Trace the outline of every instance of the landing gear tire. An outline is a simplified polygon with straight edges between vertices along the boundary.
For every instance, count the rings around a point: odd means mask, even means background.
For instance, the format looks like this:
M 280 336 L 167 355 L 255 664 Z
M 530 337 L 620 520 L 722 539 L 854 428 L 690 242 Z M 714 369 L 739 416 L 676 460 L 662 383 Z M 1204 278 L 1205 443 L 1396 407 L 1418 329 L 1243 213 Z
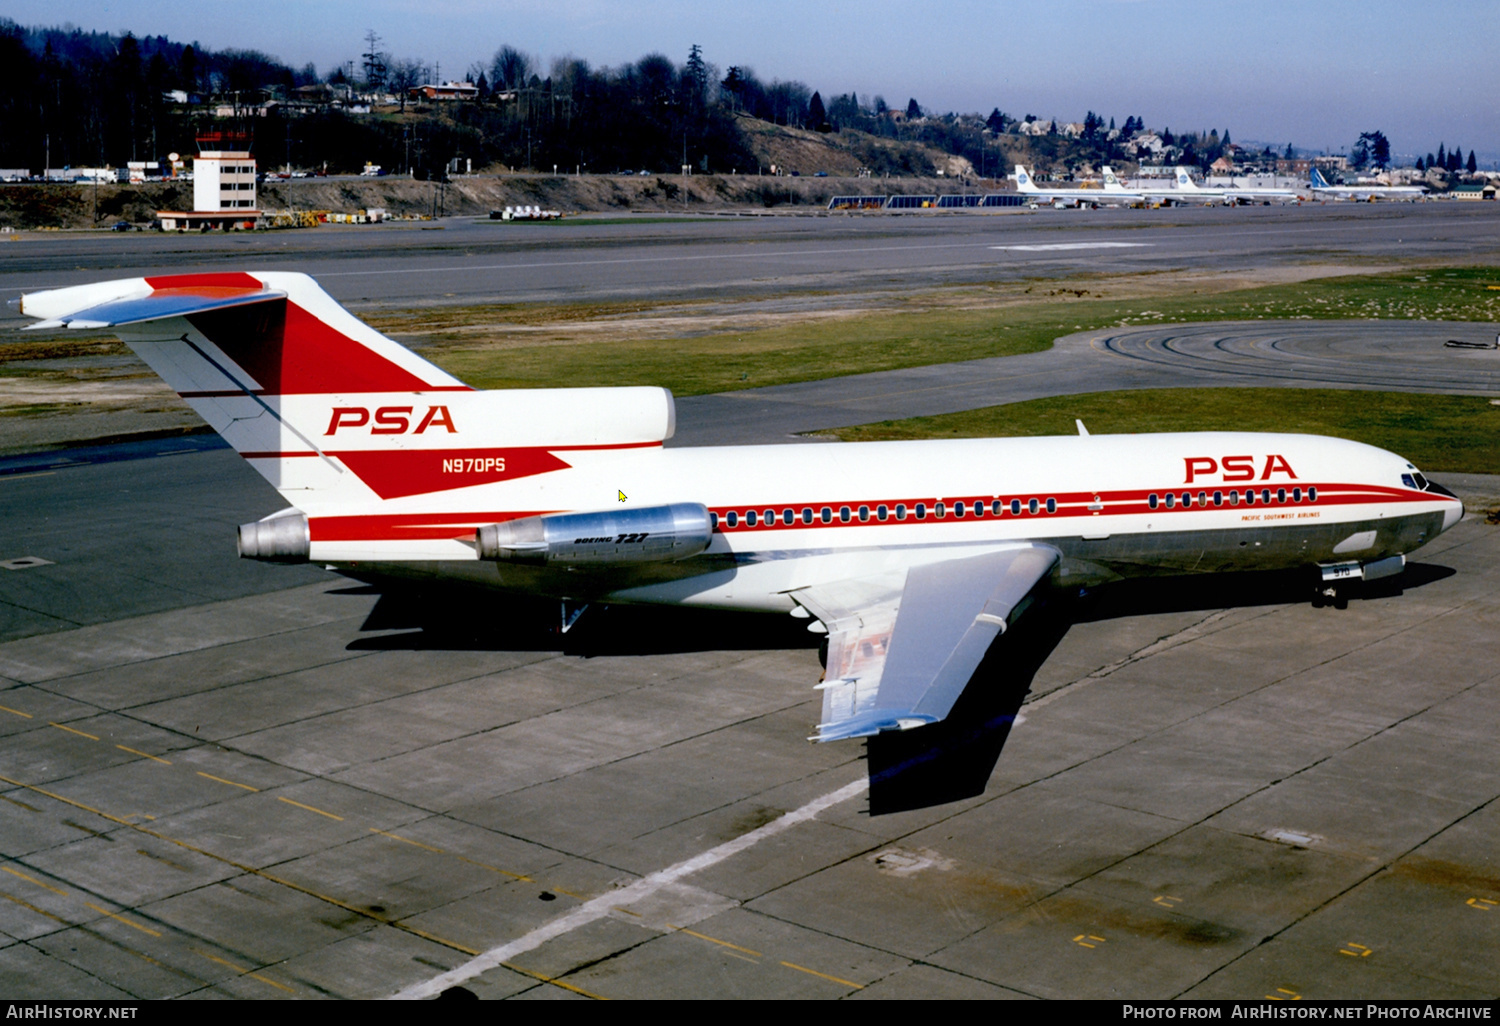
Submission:
M 1312 603 L 1315 608 L 1331 605 L 1340 610 L 1347 609 L 1348 605 L 1348 596 L 1342 589 L 1330 584 L 1320 584 L 1315 590 Z
M 826 671 L 829 649 L 829 639 L 825 635 L 821 640 L 819 645 L 818 656 L 820 664 Z

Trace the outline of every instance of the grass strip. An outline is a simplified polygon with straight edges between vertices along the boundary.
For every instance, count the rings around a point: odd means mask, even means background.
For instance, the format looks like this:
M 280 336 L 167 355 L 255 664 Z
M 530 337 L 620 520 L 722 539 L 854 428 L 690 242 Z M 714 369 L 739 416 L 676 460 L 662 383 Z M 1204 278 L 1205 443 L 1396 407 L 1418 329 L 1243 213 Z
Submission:
M 1079 290 L 1049 289 L 1050 294 L 997 307 L 877 313 L 748 331 L 673 338 L 498 347 L 463 342 L 430 354 L 444 369 L 478 388 L 561 387 L 572 385 L 661 385 L 683 396 L 1045 350 L 1058 337 L 1075 331 L 1213 320 L 1382 319 L 1500 322 L 1500 269 L 1460 268 L 1340 277 L 1209 294 L 1118 300 L 1078 297 Z

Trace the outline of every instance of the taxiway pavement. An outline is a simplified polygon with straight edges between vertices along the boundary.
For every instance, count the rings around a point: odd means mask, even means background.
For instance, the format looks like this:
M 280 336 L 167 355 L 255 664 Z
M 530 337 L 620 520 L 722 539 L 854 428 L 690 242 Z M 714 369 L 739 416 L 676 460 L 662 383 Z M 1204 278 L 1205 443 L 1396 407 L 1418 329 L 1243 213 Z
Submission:
M 204 438 L 0 462 L 0 573 L 0 981 L 14 998 L 423 996 L 459 985 L 483 997 L 1447 997 L 1495 999 L 1500 985 L 1493 953 L 1500 924 L 1500 735 L 1500 530 L 1474 515 L 1418 553 L 1409 571 L 1337 609 L 1317 609 L 1283 576 L 1138 587 L 1052 605 L 999 644 L 940 744 L 807 744 L 818 711 L 816 638 L 791 619 L 626 610 L 592 611 L 562 639 L 542 611 L 438 591 L 380 594 L 309 567 L 271 567 L 234 559 L 232 526 L 277 508 L 279 497 L 229 451 Z M 1059 351 L 1153 381 L 1270 377 L 1379 388 L 1393 365 L 1439 381 L 1483 364 L 1413 354 L 1414 337 L 1304 324 L 1124 332 L 1111 346 L 1074 338 Z M 771 403 L 738 437 L 910 415 L 904 395 L 925 383 L 870 375 Z M 1026 375 L 1009 372 L 941 403 L 1027 398 Z M 1498 501 L 1500 478 L 1440 476 L 1478 508 Z M 1472 223 L 1415 206 L 1412 227 Z M 683 439 L 707 429 L 684 414 Z

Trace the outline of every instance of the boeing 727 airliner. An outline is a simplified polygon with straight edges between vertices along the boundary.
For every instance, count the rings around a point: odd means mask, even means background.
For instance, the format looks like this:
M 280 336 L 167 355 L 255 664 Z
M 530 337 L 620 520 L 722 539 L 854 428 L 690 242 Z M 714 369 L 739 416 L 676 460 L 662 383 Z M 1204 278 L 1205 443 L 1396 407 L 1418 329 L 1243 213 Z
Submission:
M 478 391 L 354 319 L 305 274 L 267 272 L 182 275 L 111 281 L 27 294 L 19 306 L 40 328 L 107 329 L 119 335 L 287 499 L 291 507 L 239 528 L 240 555 L 261 560 L 320 563 L 358 576 L 449 575 L 511 591 L 579 602 L 667 604 L 790 613 L 829 635 L 819 740 L 859 737 L 934 723 L 947 715 L 996 635 L 1018 622 L 1036 590 L 1138 575 L 1303 567 L 1324 587 L 1399 573 L 1408 554 L 1461 519 L 1462 504 L 1399 456 L 1352 441 L 1291 434 L 1191 433 L 665 449 L 675 427 L 671 393 L 648 387 Z

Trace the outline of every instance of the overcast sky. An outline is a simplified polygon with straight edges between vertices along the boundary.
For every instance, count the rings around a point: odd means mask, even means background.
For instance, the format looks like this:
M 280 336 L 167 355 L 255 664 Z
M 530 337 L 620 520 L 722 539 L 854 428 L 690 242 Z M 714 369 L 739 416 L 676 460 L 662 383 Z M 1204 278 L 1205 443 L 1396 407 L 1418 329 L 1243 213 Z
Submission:
M 658 51 L 680 64 L 694 42 L 721 73 L 731 65 L 751 66 L 761 79 L 797 79 L 828 96 L 853 91 L 903 107 L 911 96 L 932 112 L 980 110 L 1080 121 L 1090 108 L 1107 118 L 1140 115 L 1150 127 L 1177 130 L 1229 129 L 1236 141 L 1256 140 L 1336 151 L 1350 146 L 1360 131 L 1383 130 L 1397 154 L 1434 152 L 1440 142 L 1490 154 L 1500 151 L 1500 7 L 1498 0 L 1044 0 L 1022 3 L 954 0 L 938 5 L 878 0 L 843 2 L 812 0 L 656 0 L 647 3 L 598 0 L 256 0 L 232 4 L 182 0 L 7 0 L 0 13 L 26 25 L 57 25 L 167 37 L 217 48 L 258 48 L 297 68 L 312 61 L 321 73 L 360 55 L 366 30 L 375 30 L 392 56 L 440 64 L 442 78 L 460 77 L 472 63 L 488 65 L 497 47 L 508 43 L 542 60 L 571 54 L 598 66 L 616 66 Z

